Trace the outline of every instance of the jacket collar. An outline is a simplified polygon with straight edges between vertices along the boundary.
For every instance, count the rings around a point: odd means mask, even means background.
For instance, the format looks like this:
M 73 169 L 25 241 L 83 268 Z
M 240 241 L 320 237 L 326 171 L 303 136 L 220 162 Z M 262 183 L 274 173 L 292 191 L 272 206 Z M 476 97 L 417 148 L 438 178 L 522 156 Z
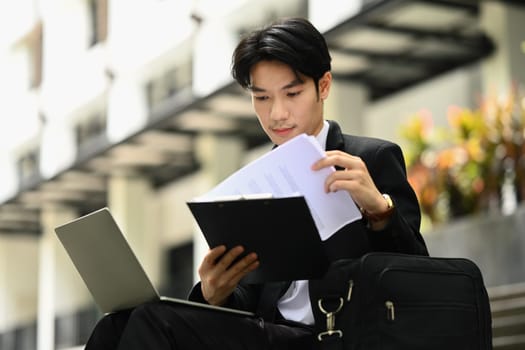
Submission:
M 334 121 L 330 120 L 328 120 L 329 125 L 330 125 L 327 137 L 326 146 L 326 150 L 344 150 L 344 140 L 342 132 L 340 127 L 338 123 Z

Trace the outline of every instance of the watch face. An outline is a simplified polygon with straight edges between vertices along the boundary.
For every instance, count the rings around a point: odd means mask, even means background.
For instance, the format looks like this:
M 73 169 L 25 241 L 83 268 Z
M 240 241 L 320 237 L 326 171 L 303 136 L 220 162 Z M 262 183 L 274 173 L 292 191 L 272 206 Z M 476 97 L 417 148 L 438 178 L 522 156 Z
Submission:
M 391 198 L 388 194 L 383 194 L 382 196 L 384 197 L 387 203 L 388 209 L 392 209 L 394 206 L 393 202 Z

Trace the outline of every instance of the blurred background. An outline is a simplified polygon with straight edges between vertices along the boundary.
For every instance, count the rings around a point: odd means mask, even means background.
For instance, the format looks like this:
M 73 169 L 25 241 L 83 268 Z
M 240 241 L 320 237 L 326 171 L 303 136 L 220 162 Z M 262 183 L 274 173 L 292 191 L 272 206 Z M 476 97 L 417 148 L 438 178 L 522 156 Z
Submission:
M 409 178 L 419 197 L 423 214 L 422 230 L 431 255 L 465 257 L 474 260 L 482 271 L 492 299 L 496 349 L 525 349 L 525 210 L 521 204 L 525 194 L 524 126 L 525 122 L 525 2 L 518 0 L 224 0 L 17 0 L 0 4 L 0 350 L 81 348 L 101 315 L 55 235 L 54 227 L 101 207 L 109 207 L 157 288 L 165 295 L 184 298 L 196 279 L 196 269 L 207 247 L 185 203 L 203 193 L 243 165 L 272 148 L 253 114 L 249 96 L 232 81 L 229 73 L 231 53 L 243 33 L 283 16 L 307 16 L 326 37 L 332 56 L 334 83 L 325 107 L 325 117 L 338 121 L 347 133 L 385 138 L 401 144 L 406 155 Z

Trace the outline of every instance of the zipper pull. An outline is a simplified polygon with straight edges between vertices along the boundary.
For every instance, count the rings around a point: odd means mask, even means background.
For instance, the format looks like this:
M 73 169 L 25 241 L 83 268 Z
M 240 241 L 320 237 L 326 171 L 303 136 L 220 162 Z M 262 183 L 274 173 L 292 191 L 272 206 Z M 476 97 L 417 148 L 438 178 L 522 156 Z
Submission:
M 351 300 L 352 291 L 354 283 L 353 280 L 349 280 L 349 286 L 346 300 L 349 301 Z
M 395 320 L 395 316 L 394 303 L 391 301 L 386 301 L 385 304 L 387 311 L 387 320 L 389 321 L 393 321 Z

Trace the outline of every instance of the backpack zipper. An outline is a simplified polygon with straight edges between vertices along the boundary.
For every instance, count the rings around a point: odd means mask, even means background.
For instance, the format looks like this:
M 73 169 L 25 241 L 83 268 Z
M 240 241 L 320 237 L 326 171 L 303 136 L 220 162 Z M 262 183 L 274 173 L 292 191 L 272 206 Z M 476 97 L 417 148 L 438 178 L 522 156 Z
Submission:
M 394 303 L 391 301 L 387 300 L 385 303 L 385 304 L 387 311 L 387 315 L 386 317 L 388 321 L 393 321 L 395 320 L 395 316 Z
M 352 292 L 354 283 L 353 280 L 349 280 L 349 286 L 346 300 L 349 301 L 351 300 Z

